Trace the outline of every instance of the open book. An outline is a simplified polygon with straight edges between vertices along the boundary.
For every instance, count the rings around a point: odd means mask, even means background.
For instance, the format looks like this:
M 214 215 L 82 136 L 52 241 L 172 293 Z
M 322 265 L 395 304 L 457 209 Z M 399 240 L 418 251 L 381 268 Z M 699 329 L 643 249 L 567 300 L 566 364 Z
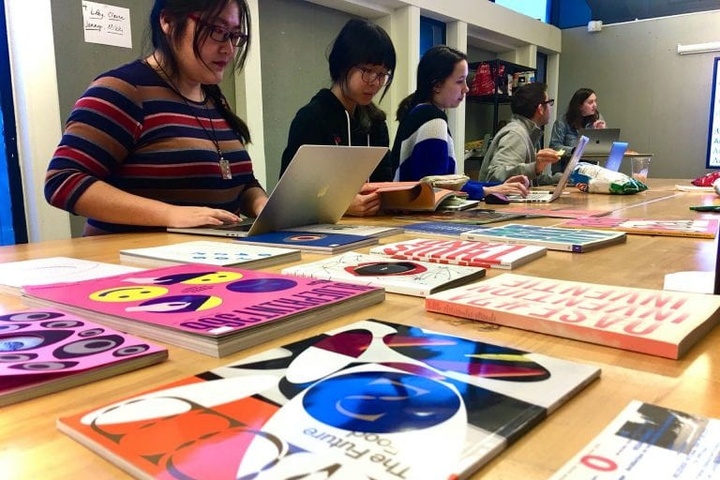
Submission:
M 471 208 L 478 205 L 477 201 L 467 200 L 467 194 L 459 191 L 434 187 L 429 183 L 423 182 L 375 182 L 367 184 L 376 188 L 380 195 L 383 210 L 402 211 L 431 211 L 448 209 L 453 210 Z

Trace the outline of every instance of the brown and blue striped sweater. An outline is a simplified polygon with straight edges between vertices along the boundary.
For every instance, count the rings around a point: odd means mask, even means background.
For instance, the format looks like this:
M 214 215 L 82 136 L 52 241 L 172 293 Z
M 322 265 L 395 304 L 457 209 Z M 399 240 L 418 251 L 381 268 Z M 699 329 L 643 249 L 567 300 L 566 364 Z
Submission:
M 250 158 L 242 142 L 210 100 L 203 103 L 184 100 L 149 66 L 138 60 L 101 75 L 95 79 L 74 107 L 61 140 L 49 165 L 45 183 L 45 197 L 50 204 L 73 213 L 77 200 L 90 185 L 99 180 L 136 195 L 180 206 L 205 206 L 245 214 L 240 209 L 242 193 L 252 187 L 261 187 L 254 176 Z M 93 229 L 110 233 L 143 230 L 141 226 L 112 224 L 88 218 L 88 223 Z M 211 139 L 213 128 L 223 154 L 231 164 L 232 180 L 224 180 L 219 169 L 217 148 Z

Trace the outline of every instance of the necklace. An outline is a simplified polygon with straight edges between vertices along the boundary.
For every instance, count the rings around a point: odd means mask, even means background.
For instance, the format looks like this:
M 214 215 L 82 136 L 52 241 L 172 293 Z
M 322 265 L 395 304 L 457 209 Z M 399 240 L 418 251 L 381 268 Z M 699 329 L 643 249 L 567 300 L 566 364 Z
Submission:
M 220 147 L 215 131 L 213 119 L 208 116 L 208 120 L 210 123 L 211 131 L 209 131 L 203 124 L 193 108 L 192 108 L 183 94 L 179 90 L 179 89 L 157 59 L 153 53 L 153 58 L 155 62 L 174 92 L 179 96 L 188 109 L 207 136 L 214 145 L 218 155 L 218 163 L 221 175 L 224 180 L 232 180 L 232 174 L 229 161 L 224 158 L 224 154 Z M 207 98 L 205 98 L 204 106 L 207 111 Z

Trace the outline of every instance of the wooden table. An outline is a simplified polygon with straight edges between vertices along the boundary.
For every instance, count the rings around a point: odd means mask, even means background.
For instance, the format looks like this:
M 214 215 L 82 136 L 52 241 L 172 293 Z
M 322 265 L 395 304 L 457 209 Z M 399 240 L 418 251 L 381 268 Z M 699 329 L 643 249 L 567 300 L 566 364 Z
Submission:
M 383 303 L 224 358 L 218 359 L 170 346 L 170 359 L 162 364 L 0 409 L 0 478 L 25 479 L 128 478 L 125 473 L 55 429 L 55 418 L 90 408 L 257 353 L 263 350 L 354 321 L 372 317 L 503 344 L 558 357 L 595 364 L 602 368 L 602 378 L 591 385 L 474 475 L 472 479 L 545 479 L 593 437 L 633 398 L 708 416 L 720 417 L 720 329 L 715 329 L 681 360 L 676 361 L 508 328 L 491 328 L 481 323 L 425 312 L 421 298 L 388 294 Z M 514 272 L 555 278 L 661 289 L 665 273 L 688 270 L 714 270 L 715 242 L 711 240 L 633 235 L 628 237 L 627 243 L 581 254 L 552 251 L 545 257 L 518 268 Z M 609 209 L 614 217 L 674 219 L 713 217 L 688 210 L 688 206 L 720 202 L 713 193 L 681 192 L 673 189 L 677 180 L 655 180 L 648 191 L 636 195 L 620 196 L 581 193 L 573 189 L 550 207 L 562 208 Z M 195 236 L 161 233 L 106 236 L 0 247 L 0 262 L 61 255 L 117 263 L 119 249 L 181 242 L 200 239 Z M 22 299 L 0 294 L 0 313 L 23 308 Z M 372 219 L 353 219 L 355 223 L 395 223 L 391 216 Z M 558 224 L 562 219 L 546 218 L 522 220 L 543 225 Z M 303 254 L 303 262 L 318 259 L 321 255 Z M 382 243 L 400 240 L 405 236 L 383 238 Z M 487 276 L 503 273 L 490 269 Z M 276 271 L 289 264 L 270 269 Z

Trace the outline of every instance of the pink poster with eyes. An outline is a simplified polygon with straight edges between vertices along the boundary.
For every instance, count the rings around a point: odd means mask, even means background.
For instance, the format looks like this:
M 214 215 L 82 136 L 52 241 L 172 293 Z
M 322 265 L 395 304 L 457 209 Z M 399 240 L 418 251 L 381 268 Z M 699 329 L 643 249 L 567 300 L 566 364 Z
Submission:
M 108 376 L 101 371 L 112 366 L 117 374 L 167 359 L 167 350 L 137 337 L 106 327 L 77 316 L 51 309 L 35 309 L 0 315 L 0 406 L 34 396 L 30 391 L 40 389 L 38 395 Z M 91 376 L 83 381 L 82 377 L 87 374 Z M 63 382 L 63 386 L 52 384 Z

